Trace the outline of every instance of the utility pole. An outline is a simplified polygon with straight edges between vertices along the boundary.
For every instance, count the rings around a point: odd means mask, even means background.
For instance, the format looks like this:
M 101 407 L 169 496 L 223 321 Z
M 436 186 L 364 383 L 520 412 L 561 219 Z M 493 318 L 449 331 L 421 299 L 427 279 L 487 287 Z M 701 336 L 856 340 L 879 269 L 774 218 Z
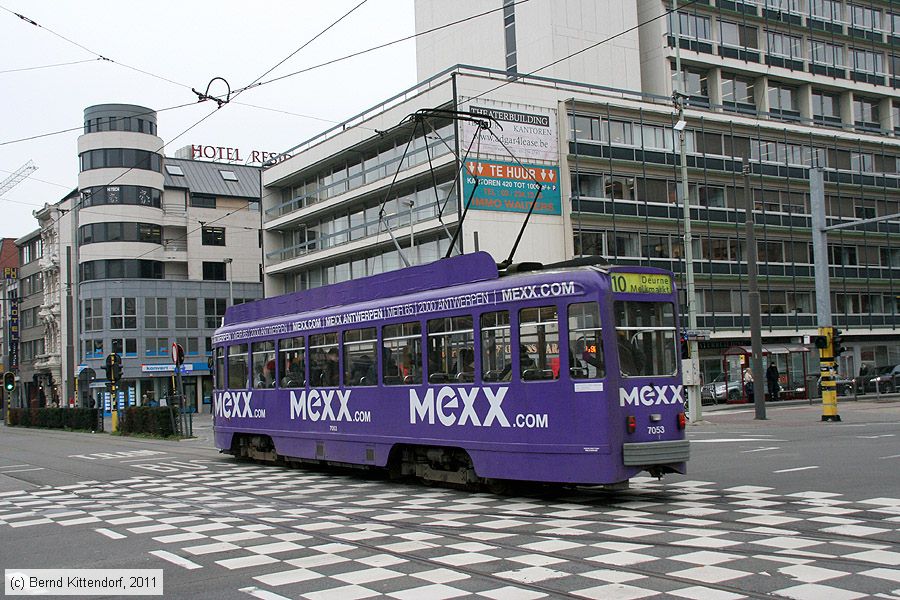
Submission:
M 835 384 L 835 362 L 842 349 L 840 332 L 833 327 L 830 297 L 830 278 L 828 260 L 827 231 L 851 228 L 866 224 L 900 219 L 900 213 L 853 221 L 827 226 L 826 221 L 824 186 L 824 171 L 822 167 L 814 167 L 809 170 L 813 250 L 817 322 L 819 333 L 816 343 L 820 356 L 820 372 L 822 384 L 822 396 L 823 408 L 822 421 L 841 421 L 837 406 L 837 396 Z
M 760 297 L 758 286 L 757 246 L 755 238 L 752 194 L 750 187 L 750 169 L 748 161 L 744 158 L 742 167 L 744 187 L 746 250 L 748 269 L 748 301 L 750 312 L 751 346 L 751 354 L 750 365 L 753 382 L 755 413 L 755 419 L 760 420 L 766 419 L 764 374 L 762 364 L 761 316 Z
M 673 0 L 673 14 L 678 27 L 675 46 L 676 64 L 679 86 L 673 95 L 673 99 L 679 111 L 675 130 L 679 132 L 681 180 L 681 194 L 684 219 L 684 246 L 683 251 L 685 264 L 686 296 L 689 335 L 687 339 L 689 357 L 686 364 L 682 360 L 682 373 L 689 406 L 689 418 L 695 423 L 701 420 L 701 403 L 699 369 L 699 350 L 696 338 L 697 322 L 697 308 L 694 275 L 690 204 L 686 156 L 686 125 L 684 107 L 687 97 L 685 79 L 681 66 L 680 47 L 681 21 L 679 16 L 677 0 Z
M 812 223 L 812 234 L 814 265 L 817 322 L 819 334 L 816 345 L 819 350 L 822 397 L 822 421 L 841 421 L 837 406 L 837 397 L 835 382 L 833 342 L 834 332 L 832 325 L 832 315 L 830 299 L 830 279 L 828 261 L 825 206 L 824 208 L 824 170 L 820 167 L 810 169 L 810 192 Z

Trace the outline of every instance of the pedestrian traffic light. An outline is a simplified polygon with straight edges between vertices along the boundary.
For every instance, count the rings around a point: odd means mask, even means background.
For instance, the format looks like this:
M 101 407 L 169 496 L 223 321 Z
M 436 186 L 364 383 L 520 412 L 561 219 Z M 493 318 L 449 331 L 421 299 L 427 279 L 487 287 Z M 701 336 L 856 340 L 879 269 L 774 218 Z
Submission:
M 15 387 L 15 375 L 12 371 L 8 371 L 4 373 L 4 387 L 6 391 L 13 391 Z
M 832 354 L 834 358 L 837 358 L 840 354 L 846 350 L 846 348 L 842 346 L 842 338 L 841 331 L 834 327 L 832 337 Z

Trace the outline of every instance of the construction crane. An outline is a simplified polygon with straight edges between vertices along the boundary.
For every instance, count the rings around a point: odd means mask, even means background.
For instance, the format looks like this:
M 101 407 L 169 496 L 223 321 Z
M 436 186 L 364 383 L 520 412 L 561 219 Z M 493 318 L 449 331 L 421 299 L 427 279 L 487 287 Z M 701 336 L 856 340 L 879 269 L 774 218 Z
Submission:
M 0 197 L 20 183 L 39 168 L 34 165 L 33 160 L 29 160 L 26 164 L 21 167 L 0 183 Z

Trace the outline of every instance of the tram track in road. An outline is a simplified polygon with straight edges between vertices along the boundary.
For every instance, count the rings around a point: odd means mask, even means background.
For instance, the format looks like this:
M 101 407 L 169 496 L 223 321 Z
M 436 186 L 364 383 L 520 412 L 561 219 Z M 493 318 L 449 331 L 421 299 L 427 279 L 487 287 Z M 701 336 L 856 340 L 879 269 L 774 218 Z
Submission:
M 317 519 L 327 519 L 360 525 L 389 523 L 392 528 L 403 531 L 431 533 L 448 539 L 471 543 L 479 532 L 496 531 L 473 525 L 455 527 L 379 518 L 399 513 L 427 518 L 449 511 L 445 508 L 438 510 L 422 507 L 405 506 L 400 509 L 385 509 L 382 515 L 362 515 L 356 512 L 360 507 L 351 503 L 342 509 L 331 508 L 314 503 Z M 125 487 L 129 494 L 127 500 L 157 506 L 134 509 L 135 514 L 149 511 L 211 518 L 228 516 L 290 532 L 297 531 L 294 527 L 244 512 L 237 507 L 229 507 L 226 498 L 220 502 L 202 503 L 181 497 L 174 498 Z M 275 494 L 258 494 L 239 486 L 219 485 L 204 481 L 196 484 L 198 488 L 195 495 L 202 496 L 206 490 L 252 497 L 256 505 L 279 511 L 292 511 L 310 505 L 290 498 L 290 492 Z M 455 565 L 451 568 L 462 573 L 557 596 L 576 597 L 553 587 L 507 579 L 469 567 Z M 567 518 L 556 515 L 541 515 L 515 510 L 502 513 L 495 511 L 467 510 L 459 514 L 484 517 L 527 519 L 536 524 L 551 520 L 564 522 Z M 542 534 L 516 532 L 516 535 L 532 536 L 537 541 L 572 539 L 588 544 L 625 541 L 621 536 L 592 532 L 585 535 L 568 535 L 555 537 Z M 383 553 L 437 568 L 448 568 L 446 563 L 404 552 L 388 550 L 372 543 L 354 540 L 353 545 L 378 553 Z M 680 584 L 699 584 L 696 580 L 671 575 L 633 565 L 615 565 L 608 567 L 626 573 L 665 580 Z M 896 544 L 896 542 L 842 535 L 822 535 L 818 531 L 816 536 L 803 535 L 799 537 L 820 542 L 849 542 L 871 546 Z M 664 532 L 692 526 L 685 524 L 673 525 L 636 520 L 630 521 L 626 518 L 592 519 L 591 523 L 633 525 Z M 808 554 L 788 550 L 761 552 L 728 548 L 722 552 L 749 558 L 767 554 L 784 558 L 805 558 Z M 576 564 L 594 570 L 604 563 L 571 556 L 531 549 L 529 553 Z M 820 556 L 816 559 L 833 565 L 884 566 L 879 562 L 853 558 Z M 757 594 L 733 585 L 701 582 L 707 588 L 757 598 L 769 597 L 769 594 Z M 109 498 L 106 489 L 102 497 L 67 489 L 72 495 L 121 509 L 122 498 Z M 348 543 L 343 538 L 318 531 L 303 530 L 303 534 L 326 543 Z M 739 533 L 746 536 L 772 537 L 774 530 L 765 533 L 734 529 L 723 529 L 723 533 Z M 521 551 L 520 546 L 490 539 L 490 546 L 511 551 Z M 657 493 L 652 493 L 626 497 L 624 504 L 636 499 L 664 501 Z M 647 546 L 685 550 L 686 546 L 681 544 L 647 541 Z M 189 505 L 189 509 L 176 511 L 162 507 L 164 503 L 173 501 Z M 149 477 L 146 470 L 129 464 L 119 466 L 143 477 Z M 242 463 L 262 470 L 295 470 L 283 467 Z M 618 503 L 613 496 L 607 506 L 614 509 Z M 586 521 L 583 517 L 569 519 L 574 523 Z M 348 478 L 346 474 L 336 473 L 335 478 Z M 560 500 L 565 503 L 573 502 L 569 496 Z M 448 494 L 466 492 L 449 489 Z M 588 511 L 592 505 L 588 504 L 583 508 Z M 172 477 L 174 482 L 184 479 Z M 216 470 L 228 471 L 230 467 Z M 630 541 L 640 544 L 640 539 Z

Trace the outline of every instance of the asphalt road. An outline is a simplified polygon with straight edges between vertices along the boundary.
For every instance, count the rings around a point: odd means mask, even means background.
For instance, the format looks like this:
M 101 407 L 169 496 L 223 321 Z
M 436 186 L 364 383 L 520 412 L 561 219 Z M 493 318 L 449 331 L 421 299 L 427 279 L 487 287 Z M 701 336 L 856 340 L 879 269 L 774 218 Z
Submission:
M 155 568 L 164 570 L 166 598 L 306 598 L 314 600 L 374 597 L 409 598 L 739 598 L 786 597 L 802 599 L 900 598 L 900 403 L 841 402 L 841 423 L 823 423 L 818 405 L 771 405 L 766 421 L 755 421 L 752 407 L 705 411 L 705 421 L 688 427 L 693 444 L 689 474 L 665 479 L 637 478 L 629 490 L 612 492 L 589 488 L 501 496 L 391 482 L 372 474 L 310 469 L 289 469 L 238 462 L 213 450 L 208 415 L 197 418 L 196 439 L 180 442 L 0 427 L 0 568 Z

